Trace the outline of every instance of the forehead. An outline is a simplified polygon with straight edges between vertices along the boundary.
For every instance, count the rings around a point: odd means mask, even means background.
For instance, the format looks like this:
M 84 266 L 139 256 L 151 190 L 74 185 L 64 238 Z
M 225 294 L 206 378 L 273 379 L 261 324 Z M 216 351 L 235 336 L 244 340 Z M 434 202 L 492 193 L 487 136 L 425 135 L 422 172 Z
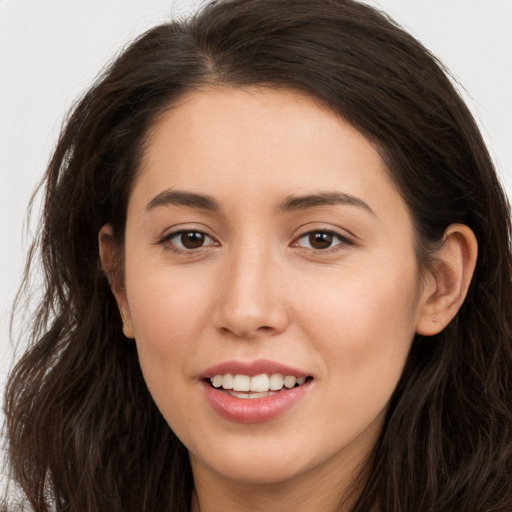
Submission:
M 149 133 L 140 171 L 134 190 L 148 198 L 169 187 L 189 190 L 222 198 L 250 191 L 252 195 L 265 194 L 287 195 L 308 193 L 315 189 L 324 191 L 334 189 L 364 195 L 378 203 L 383 193 L 396 195 L 386 167 L 374 145 L 341 117 L 315 99 L 294 91 L 256 88 L 236 89 L 223 88 L 194 91 L 184 95 L 159 116 Z

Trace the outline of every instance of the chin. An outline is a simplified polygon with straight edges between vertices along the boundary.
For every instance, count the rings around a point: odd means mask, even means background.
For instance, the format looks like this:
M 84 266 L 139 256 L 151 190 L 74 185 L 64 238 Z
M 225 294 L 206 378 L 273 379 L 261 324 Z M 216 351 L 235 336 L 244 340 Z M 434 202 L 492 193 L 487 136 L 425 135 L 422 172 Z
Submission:
M 264 465 L 261 464 L 235 463 L 228 466 L 223 465 L 219 472 L 224 478 L 243 484 L 256 486 L 260 485 L 271 486 L 282 484 L 293 480 L 302 473 L 301 468 L 293 467 L 287 467 L 275 461 L 270 461 Z
M 191 461 L 193 469 L 198 466 L 205 465 L 209 466 L 210 470 L 226 479 L 249 485 L 271 485 L 283 483 L 293 479 L 302 473 L 309 470 L 307 462 L 300 459 L 297 448 L 293 453 L 289 453 L 285 450 L 274 447 L 263 447 L 254 441 L 254 449 L 237 450 L 236 447 L 221 450 L 208 461 L 208 459 L 200 459 L 191 454 Z

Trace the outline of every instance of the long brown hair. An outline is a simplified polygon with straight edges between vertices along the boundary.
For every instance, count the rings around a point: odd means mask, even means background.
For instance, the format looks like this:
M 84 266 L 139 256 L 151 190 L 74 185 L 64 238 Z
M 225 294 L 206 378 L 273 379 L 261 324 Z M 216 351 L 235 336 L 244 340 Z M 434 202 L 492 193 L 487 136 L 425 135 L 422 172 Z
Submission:
M 148 392 L 138 364 L 135 347 L 123 337 L 119 313 L 99 261 L 97 238 L 100 228 L 110 221 L 122 246 L 128 197 L 144 148 L 145 138 L 156 117 L 184 92 L 209 85 L 284 87 L 313 96 L 341 115 L 377 146 L 415 221 L 418 260 L 428 266 L 430 254 L 448 225 L 457 221 L 471 227 L 479 242 L 479 259 L 466 301 L 453 321 L 440 334 L 430 338 L 415 337 L 402 377 L 390 401 L 385 425 L 366 468 L 367 479 L 353 512 L 367 512 L 377 506 L 381 512 L 495 512 L 512 510 L 512 275 L 510 210 L 475 122 L 440 64 L 422 45 L 379 11 L 352 0 L 230 0 L 210 3 L 191 19 L 157 26 L 134 42 L 79 101 L 68 118 L 45 177 L 46 192 L 40 240 L 45 286 L 27 351 L 11 372 L 5 396 L 9 457 L 13 477 L 36 512 L 49 510 L 85 512 L 158 511 L 188 512 L 193 484 L 187 451 L 162 418 Z

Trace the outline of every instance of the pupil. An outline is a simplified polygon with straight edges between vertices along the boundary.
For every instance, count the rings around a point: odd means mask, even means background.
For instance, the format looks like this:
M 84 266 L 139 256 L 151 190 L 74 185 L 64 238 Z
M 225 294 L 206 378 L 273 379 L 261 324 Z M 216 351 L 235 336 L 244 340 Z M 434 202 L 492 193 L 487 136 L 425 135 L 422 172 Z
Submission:
M 330 247 L 332 243 L 333 235 L 329 233 L 321 232 L 318 232 L 309 234 L 309 241 L 312 247 L 316 249 L 325 249 Z
M 198 248 L 202 246 L 204 242 L 204 235 L 199 232 L 185 232 L 187 233 L 182 233 L 181 237 L 181 241 L 184 247 L 189 249 L 193 249 Z

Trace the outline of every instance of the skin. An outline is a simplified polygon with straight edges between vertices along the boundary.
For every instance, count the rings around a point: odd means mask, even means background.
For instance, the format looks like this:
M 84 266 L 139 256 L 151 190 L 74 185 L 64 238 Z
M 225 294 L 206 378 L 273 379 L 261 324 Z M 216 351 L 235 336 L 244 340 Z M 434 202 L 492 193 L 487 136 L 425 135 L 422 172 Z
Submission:
M 135 337 L 141 366 L 150 391 L 164 418 L 189 450 L 196 489 L 192 509 L 204 511 L 288 511 L 335 510 L 343 497 L 346 509 L 355 500 L 348 490 L 380 433 L 388 401 L 398 381 L 415 333 L 435 334 L 450 321 L 463 300 L 476 258 L 476 242 L 468 227 L 453 225 L 447 230 L 436 273 L 421 274 L 414 249 L 414 232 L 410 215 L 375 147 L 348 123 L 312 99 L 295 92 L 259 89 L 207 89 L 190 93 L 163 114 L 152 129 L 143 162 L 129 201 L 125 240 L 123 273 L 114 268 L 114 233 L 108 224 L 100 234 L 101 257 L 120 307 L 127 337 Z M 210 366 L 227 360 L 250 361 L 267 358 L 299 369 L 314 377 L 306 394 L 290 409 L 271 421 L 246 425 L 218 416 L 206 399 L 198 375 Z M 336 192 L 351 200 L 292 209 L 285 206 L 290 197 Z M 168 190 L 207 195 L 219 206 L 215 211 L 196 204 L 182 205 L 164 199 Z M 176 233 L 183 229 L 205 233 L 204 244 L 187 250 Z M 314 249 L 308 234 L 324 230 L 333 233 L 330 246 Z

